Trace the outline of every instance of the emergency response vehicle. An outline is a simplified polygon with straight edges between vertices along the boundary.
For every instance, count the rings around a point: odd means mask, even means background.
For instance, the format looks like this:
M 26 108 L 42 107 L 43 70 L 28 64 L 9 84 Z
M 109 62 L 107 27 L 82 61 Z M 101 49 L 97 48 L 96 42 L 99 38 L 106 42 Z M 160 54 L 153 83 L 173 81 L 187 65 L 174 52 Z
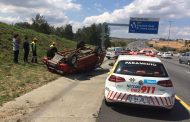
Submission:
M 170 110 L 173 108 L 175 101 L 175 94 L 173 85 L 171 80 L 164 66 L 160 60 L 156 57 L 147 56 L 141 55 L 120 55 L 115 63 L 113 67 L 110 71 L 105 83 L 105 103 L 108 105 L 113 105 L 113 103 L 118 102 L 136 104 L 140 105 L 153 106 L 162 107 L 167 109 L 165 110 Z

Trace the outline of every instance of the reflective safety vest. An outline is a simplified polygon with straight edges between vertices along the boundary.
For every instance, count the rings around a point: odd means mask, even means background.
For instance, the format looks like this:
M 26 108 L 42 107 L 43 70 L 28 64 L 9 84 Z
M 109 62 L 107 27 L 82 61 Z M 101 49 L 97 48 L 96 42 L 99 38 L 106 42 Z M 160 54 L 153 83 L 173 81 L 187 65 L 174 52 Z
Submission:
M 33 52 L 37 50 L 37 47 L 35 42 L 33 41 L 31 44 L 31 48 Z

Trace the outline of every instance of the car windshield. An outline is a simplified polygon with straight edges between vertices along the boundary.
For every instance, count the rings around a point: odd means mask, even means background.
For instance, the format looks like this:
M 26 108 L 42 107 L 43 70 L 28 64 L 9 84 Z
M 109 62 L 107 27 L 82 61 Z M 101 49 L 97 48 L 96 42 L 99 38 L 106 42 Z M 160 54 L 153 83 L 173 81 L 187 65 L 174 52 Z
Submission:
M 114 48 L 108 48 L 107 51 L 114 51 Z
M 122 51 L 124 49 L 120 48 L 115 48 L 115 51 Z
M 114 73 L 119 74 L 130 75 L 137 76 L 154 77 L 168 77 L 168 75 L 163 65 L 164 64 L 152 62 L 138 61 L 120 61 L 117 66 L 114 72 Z

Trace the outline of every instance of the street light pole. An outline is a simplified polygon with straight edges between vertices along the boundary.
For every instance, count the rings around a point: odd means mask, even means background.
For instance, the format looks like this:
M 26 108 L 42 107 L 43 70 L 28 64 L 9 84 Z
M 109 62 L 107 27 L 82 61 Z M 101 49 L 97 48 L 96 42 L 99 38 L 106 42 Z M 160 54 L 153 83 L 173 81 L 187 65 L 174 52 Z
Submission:
M 168 49 L 167 52 L 169 50 L 169 46 L 170 34 L 171 32 L 170 31 L 172 23 L 173 22 L 175 21 L 168 21 L 169 23 L 169 27 L 168 40 L 168 44 L 167 45 Z
M 169 29 L 168 40 L 169 42 L 170 36 L 170 31 L 172 22 L 175 22 L 173 21 L 169 21 Z

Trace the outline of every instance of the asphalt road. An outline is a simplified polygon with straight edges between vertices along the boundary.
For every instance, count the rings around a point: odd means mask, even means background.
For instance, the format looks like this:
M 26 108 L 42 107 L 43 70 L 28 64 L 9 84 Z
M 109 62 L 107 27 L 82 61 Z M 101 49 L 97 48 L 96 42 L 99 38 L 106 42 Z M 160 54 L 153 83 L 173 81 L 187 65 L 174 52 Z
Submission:
M 104 100 L 102 103 L 98 118 L 97 117 L 97 122 L 158 122 L 163 121 L 161 122 L 168 121 L 179 121 L 190 122 L 190 113 L 177 99 L 175 105 L 171 112 L 164 111 L 163 109 L 148 107 L 132 105 L 120 104 L 115 104 L 114 106 L 110 107 L 109 107 L 105 105 Z M 180 64 L 178 63 L 178 59 L 179 58 L 175 57 L 172 59 L 162 59 L 162 60 L 166 67 L 175 87 L 176 95 L 183 100 L 186 104 L 190 105 L 190 66 L 188 66 L 184 64 Z

